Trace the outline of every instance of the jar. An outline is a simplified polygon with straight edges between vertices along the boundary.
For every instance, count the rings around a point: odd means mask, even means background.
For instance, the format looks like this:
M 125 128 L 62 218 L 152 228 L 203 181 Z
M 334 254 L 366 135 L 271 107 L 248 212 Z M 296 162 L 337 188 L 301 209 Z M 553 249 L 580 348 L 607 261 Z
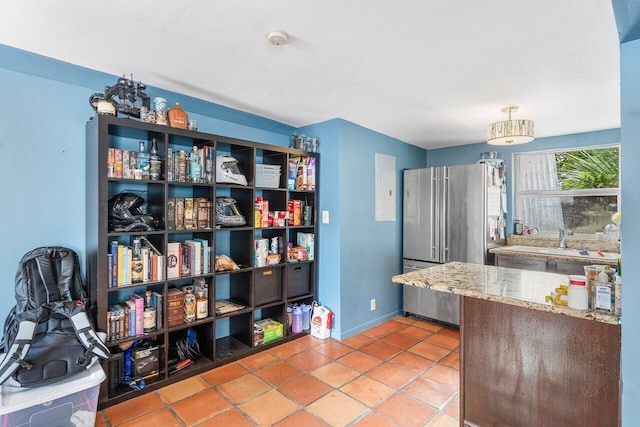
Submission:
M 514 234 L 517 235 L 522 235 L 524 230 L 523 224 L 519 218 L 516 218 L 514 221 Z
M 584 310 L 588 309 L 589 296 L 586 284 L 586 276 L 569 276 L 568 301 L 568 307 L 579 310 Z

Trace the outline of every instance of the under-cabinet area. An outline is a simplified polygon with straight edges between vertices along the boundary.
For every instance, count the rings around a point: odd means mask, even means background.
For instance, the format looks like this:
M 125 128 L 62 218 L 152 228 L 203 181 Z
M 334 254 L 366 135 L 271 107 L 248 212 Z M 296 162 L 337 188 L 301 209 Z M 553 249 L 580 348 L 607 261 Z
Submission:
M 291 328 L 291 314 L 295 306 L 308 310 L 315 299 L 317 280 L 316 258 L 318 243 L 316 223 L 318 154 L 304 151 L 108 116 L 96 116 L 87 123 L 87 168 L 86 207 L 87 281 L 98 329 L 105 332 L 113 358 L 102 365 L 108 377 L 101 385 L 100 406 L 106 407 L 308 333 L 308 328 L 301 331 Z

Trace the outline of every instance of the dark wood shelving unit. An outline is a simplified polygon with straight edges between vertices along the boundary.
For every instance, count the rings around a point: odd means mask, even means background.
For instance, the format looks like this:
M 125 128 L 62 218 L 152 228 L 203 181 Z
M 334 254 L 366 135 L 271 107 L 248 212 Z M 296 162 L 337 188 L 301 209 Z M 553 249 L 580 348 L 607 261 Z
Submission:
M 159 348 L 159 374 L 147 379 L 144 389 L 135 390 L 125 385 L 112 386 L 112 362 L 102 363 L 108 379 L 101 384 L 99 407 L 104 408 L 297 338 L 304 334 L 293 334 L 287 326 L 287 304 L 309 304 L 315 299 L 317 284 L 319 155 L 305 151 L 137 121 L 133 119 L 99 115 L 90 119 L 86 126 L 86 266 L 86 281 L 98 330 L 106 331 L 108 326 L 107 314 L 111 306 L 127 299 L 132 293 L 142 294 L 149 289 L 164 296 L 162 328 L 141 335 L 107 342 L 113 354 L 119 353 L 123 344 L 139 338 L 150 338 Z M 168 242 L 199 238 L 208 240 L 210 249 L 210 273 L 113 287 L 109 281 L 109 253 L 112 240 L 128 246 L 132 236 L 146 236 L 162 254 L 166 255 Z M 215 155 L 228 155 L 237 159 L 247 180 L 247 186 L 227 183 L 199 183 L 167 181 L 166 161 L 169 149 L 190 151 L 194 146 L 213 146 L 215 168 Z M 246 226 L 203 229 L 169 230 L 167 222 L 168 200 L 175 197 L 207 198 L 213 205 L 209 214 L 215 223 L 215 197 L 233 197 L 246 220 Z M 108 148 L 138 151 L 139 141 L 145 141 L 148 148 L 153 137 L 158 141 L 158 149 L 163 162 L 161 179 L 155 181 L 108 177 Z M 195 277 L 204 279 L 208 286 L 208 316 L 191 323 L 167 327 L 167 292 L 170 288 L 190 285 Z M 117 232 L 109 230 L 109 198 L 126 191 L 141 195 L 145 200 L 144 211 L 158 216 L 159 226 L 156 231 Z M 288 200 L 304 200 L 312 209 L 311 225 L 291 225 L 263 228 L 254 223 L 254 209 L 256 196 L 269 200 L 269 210 L 287 211 Z M 186 333 L 189 328 L 196 332 L 201 355 L 191 366 L 175 373 L 169 373 L 169 365 L 176 339 Z M 315 158 L 315 191 L 288 189 L 288 163 L 291 158 Z M 267 267 L 254 267 L 255 239 L 279 237 L 281 262 Z M 287 262 L 287 242 L 295 244 L 298 232 L 313 233 L 316 259 L 298 262 Z M 270 318 L 284 324 L 284 338 L 259 346 L 254 346 L 254 321 Z M 280 166 L 281 173 L 278 187 L 256 186 L 257 164 Z M 215 314 L 215 300 L 237 299 L 247 307 L 232 313 Z M 236 271 L 215 272 L 215 255 L 226 254 L 243 267 Z M 260 276 L 269 269 L 273 270 L 266 280 Z

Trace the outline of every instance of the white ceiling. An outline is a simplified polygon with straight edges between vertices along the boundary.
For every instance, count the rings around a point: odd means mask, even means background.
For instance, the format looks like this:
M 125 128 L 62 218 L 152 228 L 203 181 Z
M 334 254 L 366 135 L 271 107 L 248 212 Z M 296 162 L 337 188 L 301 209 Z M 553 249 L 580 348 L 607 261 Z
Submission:
M 510 104 L 521 106 L 514 117 L 534 120 L 537 138 L 620 127 L 619 44 L 611 0 L 401 0 L 242 0 L 214 1 L 192 0 L 170 1 L 22 0 L 5 3 L 0 18 L 0 43 L 116 75 L 133 74 L 134 80 L 252 113 L 298 127 L 339 117 L 417 146 L 436 148 L 484 141 L 486 124 L 507 118 L 499 109 Z M 264 37 L 268 29 L 285 29 L 292 37 L 286 46 L 271 46 Z

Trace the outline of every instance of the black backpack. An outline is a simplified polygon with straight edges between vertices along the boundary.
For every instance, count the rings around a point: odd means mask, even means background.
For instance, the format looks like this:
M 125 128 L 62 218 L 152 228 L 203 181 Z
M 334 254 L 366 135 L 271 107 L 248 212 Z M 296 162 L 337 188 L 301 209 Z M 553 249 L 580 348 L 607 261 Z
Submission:
M 68 248 L 53 246 L 34 249 L 23 256 L 16 274 L 15 285 L 16 305 L 12 308 L 5 321 L 4 334 L 1 344 L 3 352 L 0 356 L 0 385 L 11 377 L 23 387 L 33 387 L 53 383 L 85 370 L 96 356 L 107 360 L 110 356 L 109 351 L 96 334 L 88 315 L 88 301 L 80 273 L 77 253 Z

